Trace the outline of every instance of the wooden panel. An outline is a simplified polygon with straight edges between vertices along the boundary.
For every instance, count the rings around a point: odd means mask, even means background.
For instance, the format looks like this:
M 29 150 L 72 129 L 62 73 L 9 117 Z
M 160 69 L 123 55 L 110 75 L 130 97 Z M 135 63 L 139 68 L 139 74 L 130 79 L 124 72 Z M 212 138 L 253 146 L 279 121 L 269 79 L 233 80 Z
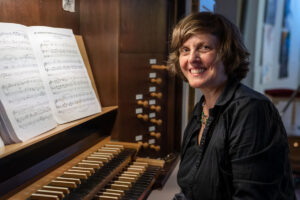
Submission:
M 89 0 L 89 1 L 80 1 L 80 32 L 83 37 L 93 72 L 96 84 L 102 105 L 106 106 L 117 105 L 117 87 L 118 57 L 119 13 L 118 0 Z
M 175 150 L 179 150 L 180 143 L 181 89 L 180 85 L 176 84 L 175 77 L 171 77 L 167 71 L 155 70 L 150 69 L 149 59 L 153 58 L 157 59 L 157 64 L 166 64 L 167 56 L 168 33 L 177 17 L 177 12 L 174 12 L 175 4 L 173 1 L 158 0 L 122 0 L 120 3 L 120 45 L 118 84 L 118 103 L 119 107 L 118 112 L 116 129 L 111 137 L 116 140 L 135 142 L 137 136 L 143 135 L 143 142 L 149 142 L 149 139 L 155 139 L 155 137 L 150 136 L 148 128 L 154 125 L 156 129 L 155 133 L 160 132 L 162 136 L 155 141 L 155 145 L 160 146 L 161 150 L 157 151 L 148 148 L 140 150 L 142 155 L 154 157 L 161 157 Z M 143 108 L 144 114 L 156 113 L 155 119 L 162 119 L 164 123 L 160 126 L 152 123 L 148 121 L 146 122 L 136 117 L 136 109 L 143 107 L 136 104 L 136 94 L 143 94 L 144 98 L 143 100 L 156 99 L 156 104 L 162 107 L 161 112 L 155 112 L 147 108 Z M 149 87 L 157 85 L 157 92 L 163 92 L 163 99 L 150 98 Z M 150 83 L 149 72 L 157 72 L 157 77 L 160 77 L 164 82 L 160 85 Z M 175 128 L 175 121 L 178 122 Z M 173 143 L 178 142 L 179 146 Z M 176 90 L 178 85 L 179 90 Z
M 21 0 L 0 0 L 0 22 L 6 22 L 17 23 L 29 26 L 34 25 L 41 25 L 67 28 L 71 28 L 75 34 L 79 34 L 79 0 L 76 0 L 76 13 L 67 12 L 62 9 L 62 1 L 56 0 L 25 0 L 27 1 Z
M 79 31 L 79 17 L 80 3 L 79 5 L 80 0 L 75 0 L 75 13 L 66 11 L 65 12 L 62 8 L 62 0 L 40 0 L 40 20 L 42 24 L 46 24 L 49 26 L 67 28 L 71 28 L 75 34 L 80 34 Z M 24 1 L 27 2 L 28 0 Z
M 180 77 L 175 77 L 177 78 L 172 79 L 174 84 L 173 87 L 174 92 L 169 95 L 169 98 L 170 102 L 173 98 L 173 103 L 167 103 L 171 110 L 173 107 L 173 112 L 169 112 L 169 118 L 170 120 L 172 115 L 173 117 L 174 126 L 170 125 L 174 129 L 169 129 L 168 131 L 168 135 L 174 137 L 173 143 L 171 143 L 172 147 L 173 149 L 174 147 L 174 152 L 180 152 L 182 135 L 182 125 L 181 127 L 182 121 L 182 117 L 181 119 L 182 113 L 182 100 L 183 100 L 182 96 L 182 92 L 183 86 L 182 87 L 183 82 Z
M 1 0 L 0 3 L 0 16 L 1 22 L 9 22 L 18 23 L 26 25 L 29 25 L 38 24 L 40 20 L 39 0 L 29 0 L 25 1 L 21 0 Z
M 120 27 L 120 52 L 123 53 L 125 52 L 130 53 L 165 53 L 167 48 L 167 25 L 167 14 L 168 16 L 167 7 L 167 1 L 163 0 L 122 0 L 120 6 L 121 4 L 120 11 L 121 20 Z

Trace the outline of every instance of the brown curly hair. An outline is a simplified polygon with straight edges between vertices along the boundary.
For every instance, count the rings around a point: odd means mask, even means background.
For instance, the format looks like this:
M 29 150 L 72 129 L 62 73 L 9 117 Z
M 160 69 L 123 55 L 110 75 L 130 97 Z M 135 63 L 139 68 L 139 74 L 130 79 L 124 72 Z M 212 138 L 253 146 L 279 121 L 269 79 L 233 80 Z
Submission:
M 174 73 L 177 74 L 186 81 L 186 79 L 183 74 L 180 68 L 179 63 L 179 48 L 192 36 L 196 34 L 203 33 L 208 33 L 213 35 L 217 37 L 219 50 L 217 59 L 221 59 L 225 67 L 225 72 L 229 78 L 235 78 L 241 80 L 246 77 L 246 75 L 249 69 L 249 62 L 248 60 L 250 55 L 243 42 L 239 29 L 232 23 L 222 15 L 209 12 L 202 12 L 198 13 L 194 13 L 182 19 L 175 27 L 173 31 L 170 46 L 170 52 L 167 63 L 169 70 Z

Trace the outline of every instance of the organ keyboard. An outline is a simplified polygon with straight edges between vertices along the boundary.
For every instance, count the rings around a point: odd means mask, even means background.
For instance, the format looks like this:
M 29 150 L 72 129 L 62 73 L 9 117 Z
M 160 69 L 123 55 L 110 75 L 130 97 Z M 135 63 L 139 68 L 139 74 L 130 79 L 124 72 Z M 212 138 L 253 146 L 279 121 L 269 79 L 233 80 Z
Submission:
M 160 160 L 141 158 L 135 157 L 141 145 L 138 144 L 122 142 L 112 142 L 107 138 L 87 150 L 79 155 L 47 173 L 12 196 L 8 199 L 15 200 L 21 199 L 44 200 L 59 200 L 66 199 L 70 200 L 85 199 L 113 200 L 126 199 L 143 199 L 147 196 L 159 173 L 165 162 Z

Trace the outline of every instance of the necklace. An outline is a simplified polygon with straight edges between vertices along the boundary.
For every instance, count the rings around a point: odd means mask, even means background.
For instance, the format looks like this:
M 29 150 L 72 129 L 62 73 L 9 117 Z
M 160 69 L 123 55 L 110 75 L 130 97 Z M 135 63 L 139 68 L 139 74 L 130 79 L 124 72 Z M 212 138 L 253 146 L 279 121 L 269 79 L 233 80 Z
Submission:
M 205 102 L 203 102 L 202 107 L 203 107 L 202 110 L 201 116 L 201 120 L 200 120 L 202 125 L 206 125 L 208 118 L 208 116 L 204 114 L 204 113 L 203 109 L 204 111 Z
M 206 125 L 208 118 L 208 116 L 204 114 L 204 113 L 202 110 L 201 117 L 201 123 L 202 125 Z

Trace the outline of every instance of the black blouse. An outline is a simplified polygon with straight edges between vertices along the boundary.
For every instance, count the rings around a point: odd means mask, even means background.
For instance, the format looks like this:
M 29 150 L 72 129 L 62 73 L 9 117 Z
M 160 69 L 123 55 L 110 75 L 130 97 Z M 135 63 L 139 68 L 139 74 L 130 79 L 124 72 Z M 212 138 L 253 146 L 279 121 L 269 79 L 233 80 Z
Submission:
M 185 130 L 182 146 L 181 159 L 177 179 L 182 191 L 188 199 L 211 200 L 239 200 L 237 199 L 246 200 L 250 199 L 257 200 L 277 200 L 295 199 L 291 170 L 288 155 L 289 152 L 286 132 L 278 112 L 272 103 L 263 95 L 249 88 L 235 80 L 231 80 L 227 82 L 224 90 L 218 99 L 214 108 L 209 110 L 209 118 L 206 124 L 199 146 L 197 144 L 197 140 L 201 125 L 200 119 L 201 117 L 203 96 L 195 107 L 191 118 Z

